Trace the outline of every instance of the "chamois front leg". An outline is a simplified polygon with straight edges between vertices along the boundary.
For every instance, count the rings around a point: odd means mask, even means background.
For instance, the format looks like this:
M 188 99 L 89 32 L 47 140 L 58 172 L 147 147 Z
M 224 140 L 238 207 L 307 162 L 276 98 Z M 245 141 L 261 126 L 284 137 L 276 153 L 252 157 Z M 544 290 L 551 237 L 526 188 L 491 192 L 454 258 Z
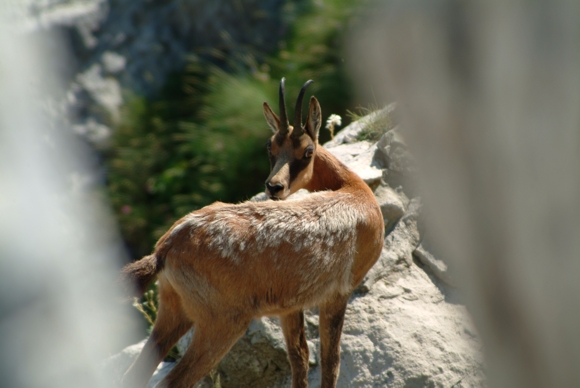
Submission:
M 207 314 L 211 319 L 200 319 L 200 322 L 196 321 L 193 337 L 190 345 L 183 357 L 167 376 L 155 388 L 192 388 L 200 380 L 210 372 L 226 354 L 235 343 L 245 332 L 251 321 L 251 317 L 237 316 L 230 315 L 226 312 L 221 311 Z
M 308 386 L 308 367 L 309 351 L 306 339 L 304 325 L 304 312 L 301 310 L 280 317 L 283 333 L 287 344 L 288 356 L 292 370 L 292 388 L 304 388 Z
M 159 289 L 159 311 L 152 332 L 143 349 L 136 360 L 125 374 L 123 378 L 123 387 L 128 388 L 141 388 L 146 387 L 149 380 L 158 365 L 176 342 L 191 328 L 192 323 L 183 311 L 179 297 L 168 283 L 160 278 Z
M 319 309 L 319 321 L 321 358 L 322 378 L 321 388 L 335 388 L 340 367 L 340 341 L 344 319 L 347 303 L 350 296 L 338 295 L 337 296 L 321 305 Z

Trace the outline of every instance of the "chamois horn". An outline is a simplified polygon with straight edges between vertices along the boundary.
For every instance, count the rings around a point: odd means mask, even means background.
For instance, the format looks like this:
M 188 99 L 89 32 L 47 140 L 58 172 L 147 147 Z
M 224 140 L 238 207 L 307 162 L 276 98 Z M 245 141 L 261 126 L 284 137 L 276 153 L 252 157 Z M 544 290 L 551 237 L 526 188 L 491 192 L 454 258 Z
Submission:
M 300 91 L 296 104 L 294 114 L 294 125 L 293 136 L 298 137 L 304 133 L 304 129 L 302 125 L 302 105 L 305 92 L 306 88 L 315 81 L 309 79 L 303 86 Z
M 287 135 L 289 128 L 289 123 L 288 121 L 285 100 L 285 91 L 284 86 L 285 80 L 284 76 L 281 80 L 279 90 L 279 102 L 280 120 L 280 124 L 279 135 L 284 137 Z

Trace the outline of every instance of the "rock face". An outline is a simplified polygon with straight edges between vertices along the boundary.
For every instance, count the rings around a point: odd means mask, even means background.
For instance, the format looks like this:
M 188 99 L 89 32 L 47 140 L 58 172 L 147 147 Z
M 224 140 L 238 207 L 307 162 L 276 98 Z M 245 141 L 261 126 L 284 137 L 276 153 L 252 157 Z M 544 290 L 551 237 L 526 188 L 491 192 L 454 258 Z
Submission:
M 421 210 L 420 197 L 408 199 L 404 186 L 392 187 L 382 178 L 397 175 L 397 179 L 413 169 L 411 156 L 407 152 L 399 129 L 395 128 L 384 134 L 378 144 L 357 141 L 357 134 L 365 124 L 357 121 L 346 128 L 326 147 L 362 177 L 374 190 L 382 210 L 386 227 L 385 246 L 378 261 L 352 296 L 347 309 L 341 344 L 341 366 L 338 387 L 483 387 L 482 358 L 476 333 L 466 309 L 461 304 L 444 262 L 436 258 L 421 245 L 421 237 L 418 226 Z M 284 341 L 277 319 L 264 318 L 253 322 L 246 334 L 220 363 L 217 370 L 222 387 L 287 387 L 290 383 L 290 367 L 286 358 Z M 318 318 L 316 311 L 306 311 L 307 336 L 311 354 L 309 380 L 311 387 L 320 387 L 320 372 Z M 166 363 L 160 366 L 149 386 L 153 387 L 172 367 Z M 182 355 L 189 343 L 190 333 L 179 341 L 179 350 Z M 210 377 L 201 386 L 213 386 Z M 265 200 L 263 193 L 256 196 L 252 200 Z M 309 195 L 304 192 L 297 192 L 294 196 Z
M 198 0 L 153 1 L 147 0 L 23 0 L 22 6 L 28 13 L 23 29 L 29 33 L 44 35 L 58 34 L 69 44 L 72 54 L 65 77 L 70 84 L 65 97 L 64 109 L 74 118 L 74 129 L 96 144 L 107 140 L 109 132 L 106 125 L 117 120 L 123 99 L 122 89 L 127 89 L 139 95 L 152 96 L 165 84 L 169 73 L 183 69 L 191 52 L 203 55 L 221 50 L 226 56 L 245 47 L 259 47 L 261 51 L 250 53 L 257 56 L 263 55 L 274 49 L 279 40 L 285 33 L 292 14 L 283 8 L 286 2 L 282 0 L 243 0 L 239 1 L 219 0 L 206 1 Z

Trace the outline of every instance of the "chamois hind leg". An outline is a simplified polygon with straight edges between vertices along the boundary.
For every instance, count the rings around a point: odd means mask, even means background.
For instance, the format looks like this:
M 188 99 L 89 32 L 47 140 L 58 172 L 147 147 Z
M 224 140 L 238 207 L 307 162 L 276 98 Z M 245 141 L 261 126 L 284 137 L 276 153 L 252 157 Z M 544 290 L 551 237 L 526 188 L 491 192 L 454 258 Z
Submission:
M 319 321 L 321 358 L 322 380 L 321 388 L 335 388 L 340 367 L 340 341 L 344 319 L 347 303 L 350 296 L 338 295 L 337 296 L 321 305 L 319 309 Z
M 308 367 L 309 351 L 306 339 L 304 325 L 304 315 L 303 311 L 298 311 L 280 317 L 281 324 L 284 336 L 287 344 L 288 356 L 292 370 L 292 388 L 305 388 L 308 384 Z
M 251 320 L 251 317 L 229 316 L 224 312 L 211 314 L 212 320 L 199 321 L 196 319 L 195 329 L 191 344 L 183 357 L 167 376 L 155 388 L 190 388 L 210 372 L 225 355 L 235 343 L 245 332 Z
M 139 388 L 146 387 L 149 380 L 158 365 L 173 346 L 192 326 L 192 322 L 185 314 L 182 308 L 180 298 L 173 288 L 169 285 L 165 279 L 159 278 L 159 311 L 151 334 L 139 356 L 125 374 L 123 378 L 123 386 L 129 388 Z

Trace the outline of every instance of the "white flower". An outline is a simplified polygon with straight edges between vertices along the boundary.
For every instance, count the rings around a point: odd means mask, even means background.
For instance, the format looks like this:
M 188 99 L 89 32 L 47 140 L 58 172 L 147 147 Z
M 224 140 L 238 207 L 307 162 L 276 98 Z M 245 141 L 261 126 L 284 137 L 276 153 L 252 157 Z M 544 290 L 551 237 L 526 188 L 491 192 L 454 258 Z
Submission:
M 327 120 L 326 127 L 326 128 L 330 130 L 332 128 L 334 129 L 335 126 L 341 126 L 341 118 L 339 115 L 335 114 L 331 114 Z

